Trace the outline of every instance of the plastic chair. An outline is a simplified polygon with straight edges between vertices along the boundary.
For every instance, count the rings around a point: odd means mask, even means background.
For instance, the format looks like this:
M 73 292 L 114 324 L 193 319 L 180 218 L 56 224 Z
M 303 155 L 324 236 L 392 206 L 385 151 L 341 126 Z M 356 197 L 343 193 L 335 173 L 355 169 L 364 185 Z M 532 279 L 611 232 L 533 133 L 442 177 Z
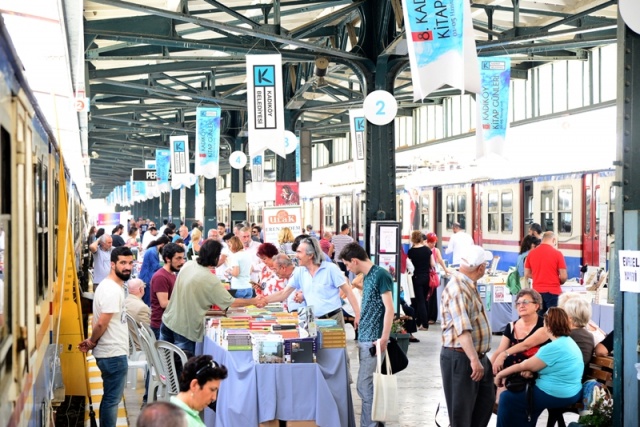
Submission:
M 179 392 L 179 381 L 178 372 L 176 368 L 176 361 L 175 357 L 176 355 L 180 358 L 182 366 L 180 368 L 185 365 L 187 361 L 187 357 L 183 350 L 171 343 L 160 340 L 154 344 L 157 350 L 164 370 L 166 374 L 166 389 L 169 396 L 177 395 Z
M 143 375 L 146 379 L 147 369 L 147 360 L 139 360 L 143 353 L 141 350 L 137 350 L 134 338 L 132 331 L 135 331 L 136 336 L 139 340 L 138 326 L 137 323 L 130 315 L 126 314 L 125 316 L 129 327 L 129 344 L 128 369 L 127 384 L 130 384 L 132 389 L 136 389 L 137 383 L 137 371 L 142 369 Z
M 144 328 L 140 328 L 140 335 L 142 347 L 148 362 L 149 388 L 150 401 L 154 401 L 166 398 L 166 375 L 162 366 L 159 355 L 154 345 L 150 345 L 150 340 L 147 332 Z
M 140 324 L 140 333 L 146 333 L 149 340 L 149 342 L 152 348 L 155 348 L 155 343 L 157 339 L 154 332 L 151 328 L 149 324 Z

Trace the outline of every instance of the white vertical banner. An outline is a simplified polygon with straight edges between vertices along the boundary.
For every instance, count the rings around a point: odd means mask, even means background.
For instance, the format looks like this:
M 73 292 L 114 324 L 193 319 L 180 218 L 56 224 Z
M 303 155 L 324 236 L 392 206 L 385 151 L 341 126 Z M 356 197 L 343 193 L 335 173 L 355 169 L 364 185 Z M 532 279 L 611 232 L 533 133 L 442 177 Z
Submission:
M 366 121 L 364 109 L 354 109 L 349 110 L 350 124 L 350 130 L 354 171 L 356 178 L 365 178 L 365 171 L 366 127 Z
M 195 174 L 210 179 L 217 178 L 219 171 L 220 124 L 221 109 L 218 107 L 205 108 L 199 106 L 196 110 L 196 142 L 195 147 L 196 151 L 195 160 Z
M 264 152 L 259 154 L 251 157 L 251 172 L 252 182 L 263 182 L 264 178 Z
M 476 159 L 492 154 L 502 156 L 506 139 L 506 135 L 509 123 L 510 75 L 511 66 L 509 57 L 483 57 L 480 61 L 481 91 L 476 98 L 477 117 L 476 134 L 477 143 L 476 148 Z
M 286 156 L 284 144 L 284 134 L 285 130 L 282 73 L 282 58 L 280 54 L 271 54 L 267 55 L 246 55 L 247 85 L 248 127 L 249 156 L 257 155 L 269 149 L 283 158 Z
M 170 136 L 170 147 L 171 153 L 170 160 L 172 176 L 171 183 L 171 187 L 176 190 L 182 186 L 190 186 L 191 184 L 189 169 L 189 156 L 188 135 L 182 135 L 178 136 Z

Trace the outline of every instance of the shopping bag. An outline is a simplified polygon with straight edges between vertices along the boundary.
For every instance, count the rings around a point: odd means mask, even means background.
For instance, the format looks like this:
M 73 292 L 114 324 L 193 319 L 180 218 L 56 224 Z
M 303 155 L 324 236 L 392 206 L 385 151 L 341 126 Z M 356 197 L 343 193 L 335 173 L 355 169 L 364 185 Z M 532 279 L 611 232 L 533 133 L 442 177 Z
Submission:
M 403 370 L 407 367 L 409 362 L 407 356 L 399 345 L 396 338 L 390 337 L 388 343 L 386 353 L 387 353 L 386 360 L 391 364 L 391 373 L 397 373 Z M 386 370 L 387 362 L 381 366 L 382 374 L 387 374 L 388 371 Z
M 373 385 L 374 391 L 372 409 L 372 420 L 382 422 L 399 422 L 399 410 L 397 392 L 397 384 L 396 377 L 392 374 L 388 352 L 385 350 L 385 362 L 388 375 L 382 374 L 382 361 L 379 340 L 376 343 L 376 353 L 377 361 L 376 370 L 373 375 Z
M 409 305 L 411 302 L 411 298 L 415 298 L 415 293 L 413 285 L 412 275 L 410 273 L 406 273 L 402 275 L 406 282 L 406 286 L 403 285 L 403 289 L 405 290 L 405 300 Z

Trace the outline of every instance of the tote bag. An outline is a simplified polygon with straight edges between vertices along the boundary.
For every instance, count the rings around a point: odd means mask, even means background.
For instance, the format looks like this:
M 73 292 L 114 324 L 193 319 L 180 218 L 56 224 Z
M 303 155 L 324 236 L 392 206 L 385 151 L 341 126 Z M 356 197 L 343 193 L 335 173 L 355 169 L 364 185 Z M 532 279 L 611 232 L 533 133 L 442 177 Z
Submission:
M 385 350 L 385 362 L 388 375 L 382 374 L 382 364 L 379 340 L 376 344 L 376 351 L 377 363 L 376 370 L 373 375 L 373 385 L 374 389 L 372 409 L 372 420 L 380 422 L 399 422 L 399 410 L 397 392 L 397 384 L 396 377 L 392 375 L 388 352 Z

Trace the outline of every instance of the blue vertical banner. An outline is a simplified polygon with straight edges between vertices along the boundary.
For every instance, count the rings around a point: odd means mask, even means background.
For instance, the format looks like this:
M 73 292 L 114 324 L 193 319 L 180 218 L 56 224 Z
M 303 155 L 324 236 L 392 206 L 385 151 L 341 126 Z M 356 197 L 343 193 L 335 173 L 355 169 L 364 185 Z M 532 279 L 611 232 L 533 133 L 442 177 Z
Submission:
M 509 120 L 510 76 L 510 57 L 485 57 L 480 59 L 481 93 L 476 97 L 477 117 L 476 135 L 477 141 L 476 159 L 492 153 L 502 156 Z
M 296 175 L 296 181 L 299 182 L 301 181 L 301 155 L 300 151 L 301 149 L 300 144 L 298 144 L 295 151 L 296 161 L 296 167 L 295 171 Z
M 403 11 L 414 93 L 414 100 L 421 100 L 434 91 L 447 84 L 462 91 L 466 90 L 477 93 L 480 89 L 474 34 L 468 0 L 403 0 Z
M 218 178 L 219 170 L 220 127 L 221 108 L 217 107 L 198 107 L 196 113 L 196 144 L 195 167 L 195 174 L 210 179 Z
M 156 149 L 156 173 L 157 183 L 159 187 L 161 192 L 166 192 L 170 191 L 169 179 L 170 161 L 170 149 Z
M 125 201 L 124 205 L 128 206 L 129 205 L 132 203 L 133 198 L 132 183 L 131 181 L 127 181 L 126 184 L 126 194 Z
M 248 125 L 249 156 L 258 155 L 268 149 L 282 157 L 286 157 L 284 142 L 284 134 L 285 130 L 284 117 L 283 85 L 282 74 L 282 56 L 278 54 L 270 54 L 266 55 L 246 55 Z
M 350 124 L 350 131 L 354 171 L 355 177 L 365 179 L 365 164 L 366 130 L 366 121 L 365 114 L 363 109 L 354 109 L 349 110 Z

